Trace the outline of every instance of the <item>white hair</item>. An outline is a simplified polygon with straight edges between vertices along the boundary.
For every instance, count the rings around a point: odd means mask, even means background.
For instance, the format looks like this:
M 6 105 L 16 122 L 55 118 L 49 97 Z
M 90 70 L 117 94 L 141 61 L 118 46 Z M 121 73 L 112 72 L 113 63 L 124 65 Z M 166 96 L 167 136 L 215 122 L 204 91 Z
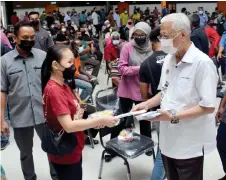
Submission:
M 171 14 L 170 14 L 166 16 L 161 19 L 161 24 L 165 22 L 172 22 L 172 28 L 177 31 L 179 31 L 183 30 L 188 33 L 189 36 L 191 32 L 190 22 L 189 18 L 183 13 L 173 13 Z
M 120 35 L 117 31 L 113 31 L 111 34 L 111 38 L 115 37 L 119 37 L 120 39 Z

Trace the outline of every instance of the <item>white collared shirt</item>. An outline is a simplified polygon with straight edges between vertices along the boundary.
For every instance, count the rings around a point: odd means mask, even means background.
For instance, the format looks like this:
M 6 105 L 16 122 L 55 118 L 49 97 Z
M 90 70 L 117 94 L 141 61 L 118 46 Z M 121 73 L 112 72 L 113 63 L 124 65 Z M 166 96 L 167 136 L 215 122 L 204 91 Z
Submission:
M 161 109 L 171 109 L 177 112 L 184 109 L 188 109 L 194 106 L 199 105 L 203 107 L 215 107 L 216 101 L 216 94 L 218 78 L 216 67 L 209 57 L 198 49 L 192 44 L 180 62 L 176 64 L 175 56 L 167 55 L 165 58 L 160 81 L 159 88 L 161 91 Z M 168 157 L 176 159 L 188 159 L 201 156 L 205 153 L 207 153 L 215 149 L 216 147 L 215 119 L 213 114 L 209 114 L 192 119 L 182 120 L 177 124 L 173 124 L 169 121 L 161 121 L 160 126 L 160 148 L 162 154 Z

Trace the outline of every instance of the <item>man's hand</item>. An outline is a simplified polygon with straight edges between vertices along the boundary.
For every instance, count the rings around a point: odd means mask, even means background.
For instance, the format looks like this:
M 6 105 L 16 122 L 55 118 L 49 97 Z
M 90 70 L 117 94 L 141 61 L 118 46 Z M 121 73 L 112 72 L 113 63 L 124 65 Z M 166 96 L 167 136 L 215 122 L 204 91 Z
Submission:
M 1 127 L 1 133 L 4 137 L 6 135 L 9 129 L 8 125 L 5 120 L 3 122 L 2 120 Z
M 225 111 L 223 107 L 220 107 L 216 114 L 216 116 L 215 116 L 217 121 L 219 122 L 222 117 L 222 116 L 224 112 Z
M 148 104 L 146 100 L 145 102 L 143 102 L 139 104 L 134 107 L 133 107 L 131 111 L 133 112 L 141 110 L 149 110 L 150 108 L 149 109 Z
M 217 58 L 217 60 L 224 58 L 223 57 L 221 53 L 218 53 Z
M 160 115 L 152 119 L 149 120 L 151 121 L 171 121 L 172 119 L 172 115 L 169 111 L 165 110 L 162 110 L 160 109 L 156 111 L 159 113 L 160 113 Z

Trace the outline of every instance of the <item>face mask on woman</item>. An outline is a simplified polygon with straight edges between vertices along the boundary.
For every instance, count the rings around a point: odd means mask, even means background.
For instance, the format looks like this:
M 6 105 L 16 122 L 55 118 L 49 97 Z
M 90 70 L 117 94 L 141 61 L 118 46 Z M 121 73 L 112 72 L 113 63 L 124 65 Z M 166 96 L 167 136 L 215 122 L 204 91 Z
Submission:
M 118 45 L 120 41 L 118 40 L 114 40 L 112 41 L 114 45 Z
M 62 32 L 65 33 L 66 32 L 66 28 L 62 28 Z
M 73 79 L 74 78 L 74 74 L 76 70 L 75 66 L 73 65 L 72 64 L 69 68 L 65 68 L 64 66 L 65 70 L 63 72 L 63 78 L 66 79 Z M 64 67 L 62 65 L 60 66 Z
M 134 39 L 137 45 L 139 46 L 143 46 L 147 41 L 147 40 L 146 36 L 136 36 Z

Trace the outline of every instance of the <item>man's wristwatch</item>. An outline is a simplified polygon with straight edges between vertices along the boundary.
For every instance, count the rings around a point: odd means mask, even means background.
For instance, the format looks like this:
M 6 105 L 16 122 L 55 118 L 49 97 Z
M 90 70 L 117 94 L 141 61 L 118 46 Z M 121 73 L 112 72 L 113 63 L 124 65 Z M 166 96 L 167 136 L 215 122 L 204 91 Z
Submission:
M 176 124 L 179 123 L 179 119 L 176 115 L 176 111 L 170 110 L 170 112 L 172 116 L 171 122 L 172 124 Z

